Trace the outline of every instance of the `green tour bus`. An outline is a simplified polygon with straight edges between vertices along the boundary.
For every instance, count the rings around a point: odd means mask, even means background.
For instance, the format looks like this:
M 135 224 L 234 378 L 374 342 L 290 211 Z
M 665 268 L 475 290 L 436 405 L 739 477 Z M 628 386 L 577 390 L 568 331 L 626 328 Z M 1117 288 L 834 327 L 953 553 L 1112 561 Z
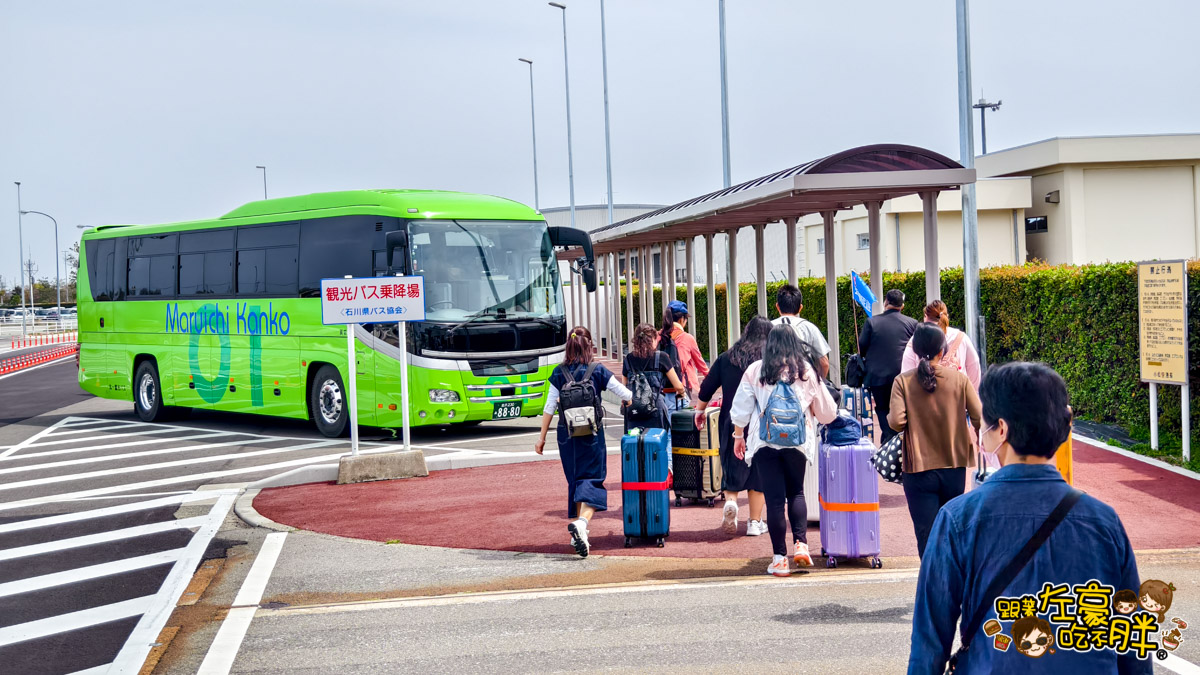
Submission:
M 454 192 L 415 190 L 364 190 L 324 193 L 251 202 L 217 219 L 161 225 L 100 226 L 83 234 L 78 282 L 79 380 L 82 389 L 101 397 L 132 401 L 141 420 L 154 422 L 175 411 L 198 408 L 311 419 L 322 434 L 335 437 L 346 431 L 347 329 L 355 330 L 358 420 L 365 425 L 401 427 L 400 348 L 408 348 L 411 425 L 468 423 L 540 415 L 551 370 L 562 361 L 567 329 L 555 247 L 582 247 L 580 269 L 588 290 L 596 289 L 590 237 L 578 229 L 549 227 L 537 210 L 503 198 Z M 399 345 L 397 323 L 329 327 L 321 321 L 320 283 L 323 278 L 391 276 L 397 274 L 424 276 L 426 321 L 409 324 L 406 347 Z

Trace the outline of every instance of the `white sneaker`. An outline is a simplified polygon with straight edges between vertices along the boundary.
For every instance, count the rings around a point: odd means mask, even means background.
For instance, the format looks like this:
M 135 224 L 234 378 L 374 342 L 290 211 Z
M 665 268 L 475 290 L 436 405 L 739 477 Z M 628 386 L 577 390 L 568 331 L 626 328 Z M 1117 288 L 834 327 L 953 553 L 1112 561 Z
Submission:
M 772 562 L 767 569 L 768 574 L 780 577 L 786 577 L 791 575 L 789 563 L 787 556 L 775 555 Z
M 568 524 L 568 530 L 571 534 L 572 544 L 577 554 L 586 559 L 590 551 L 590 544 L 588 537 L 587 520 L 580 518 Z
M 736 534 L 737 530 L 738 517 L 739 509 L 737 503 L 732 501 L 726 501 L 724 506 L 723 513 L 722 530 L 728 534 Z
M 795 548 L 794 555 L 794 562 L 800 567 L 810 567 L 814 564 L 810 553 L 807 544 L 797 541 L 794 544 Z
M 765 522 L 757 520 L 749 520 L 746 533 L 747 536 L 759 536 L 768 532 L 768 529 Z

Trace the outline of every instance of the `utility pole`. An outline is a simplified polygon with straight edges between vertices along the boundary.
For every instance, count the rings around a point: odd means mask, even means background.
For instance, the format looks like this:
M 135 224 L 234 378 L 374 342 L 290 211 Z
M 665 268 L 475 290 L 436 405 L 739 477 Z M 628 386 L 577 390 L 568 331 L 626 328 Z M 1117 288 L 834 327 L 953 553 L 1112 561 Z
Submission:
M 25 262 L 24 268 L 25 266 L 26 277 L 29 281 L 29 290 L 30 302 L 29 311 L 32 312 L 36 302 L 34 292 L 34 273 L 39 269 L 31 258 Z
M 723 185 L 726 189 L 731 186 L 729 128 L 728 100 L 727 91 L 725 7 L 725 0 L 718 0 L 719 20 L 720 66 L 722 136 Z
M 21 289 L 22 325 L 22 336 L 27 335 L 27 323 L 28 319 L 25 302 L 25 292 L 26 284 L 24 279 L 23 266 L 23 229 L 21 209 L 21 193 L 20 189 L 21 183 L 18 181 L 14 181 L 17 188 L 18 224 L 18 230 L 19 234 L 18 245 L 18 272 L 22 277 L 19 281 L 19 285 Z M 30 296 L 32 301 L 32 293 Z
M 981 116 L 981 138 L 982 154 L 987 154 L 986 135 L 986 111 L 989 109 L 994 112 L 998 111 L 1002 104 L 1002 101 L 996 101 L 995 103 L 987 102 L 985 98 L 981 97 L 978 102 L 971 107 L 980 110 Z

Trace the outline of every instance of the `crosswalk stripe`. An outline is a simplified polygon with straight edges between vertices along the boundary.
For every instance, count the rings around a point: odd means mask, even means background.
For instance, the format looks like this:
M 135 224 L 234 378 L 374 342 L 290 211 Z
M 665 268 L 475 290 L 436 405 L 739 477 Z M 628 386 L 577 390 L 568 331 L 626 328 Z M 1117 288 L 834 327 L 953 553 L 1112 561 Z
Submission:
M 172 550 L 97 564 L 0 584 L 0 597 L 40 590 L 100 577 L 104 577 L 171 563 L 180 557 L 185 549 L 180 548 Z
M 151 595 L 24 623 L 0 629 L 0 646 L 4 646 L 88 627 L 94 625 L 141 615 L 148 611 L 155 601 L 156 596 Z
M 140 425 L 136 422 L 112 420 L 93 420 L 93 422 L 100 422 L 113 423 L 115 426 L 101 427 L 89 426 L 86 428 L 77 428 L 77 424 L 65 425 L 70 429 L 66 431 L 57 431 L 50 435 L 54 438 L 60 438 L 64 436 L 71 435 L 89 433 L 118 431 L 123 429 L 138 428 Z
M 6 450 L 0 453 L 0 459 L 8 457 L 16 453 L 57 429 L 67 420 L 72 418 L 64 418 L 40 431 L 21 442 L 11 446 Z
M 0 561 L 10 560 L 91 545 L 176 530 L 203 526 L 206 521 L 206 515 L 190 518 L 153 523 L 134 527 L 97 533 L 8 549 L 0 551 Z
M 251 439 L 230 441 L 192 446 L 185 446 L 119 454 L 43 463 L 10 468 L 0 468 L 0 475 L 45 470 L 65 467 L 107 462 L 158 455 L 182 453 L 237 445 L 238 446 L 265 442 L 269 439 Z M 21 458 L 28 458 L 33 455 L 22 455 Z
M 229 432 L 217 431 L 188 430 L 199 432 L 191 435 L 174 437 L 162 437 L 133 441 L 100 445 L 86 446 L 83 450 L 89 451 L 163 442 L 174 441 L 186 441 L 224 435 L 233 435 Z M 43 448 L 47 446 L 93 441 L 135 436 L 155 435 L 172 431 L 171 429 L 155 429 L 140 432 L 80 438 L 74 438 L 57 441 L 40 442 L 27 447 Z M 11 459 L 21 459 L 37 455 L 32 454 L 16 457 Z
M 57 525 L 84 520 L 112 516 L 182 503 L 189 495 L 181 494 L 164 498 L 80 512 L 31 519 L 7 523 L 0 525 L 0 534 Z

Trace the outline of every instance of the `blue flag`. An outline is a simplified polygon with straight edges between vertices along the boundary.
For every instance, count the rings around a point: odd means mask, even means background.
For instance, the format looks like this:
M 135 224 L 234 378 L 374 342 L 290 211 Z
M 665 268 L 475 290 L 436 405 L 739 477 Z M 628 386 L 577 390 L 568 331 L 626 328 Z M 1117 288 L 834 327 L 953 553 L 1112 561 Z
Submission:
M 872 308 L 876 300 L 875 296 L 869 287 L 856 272 L 851 271 L 851 286 L 853 298 L 864 310 L 868 316 L 872 315 Z

